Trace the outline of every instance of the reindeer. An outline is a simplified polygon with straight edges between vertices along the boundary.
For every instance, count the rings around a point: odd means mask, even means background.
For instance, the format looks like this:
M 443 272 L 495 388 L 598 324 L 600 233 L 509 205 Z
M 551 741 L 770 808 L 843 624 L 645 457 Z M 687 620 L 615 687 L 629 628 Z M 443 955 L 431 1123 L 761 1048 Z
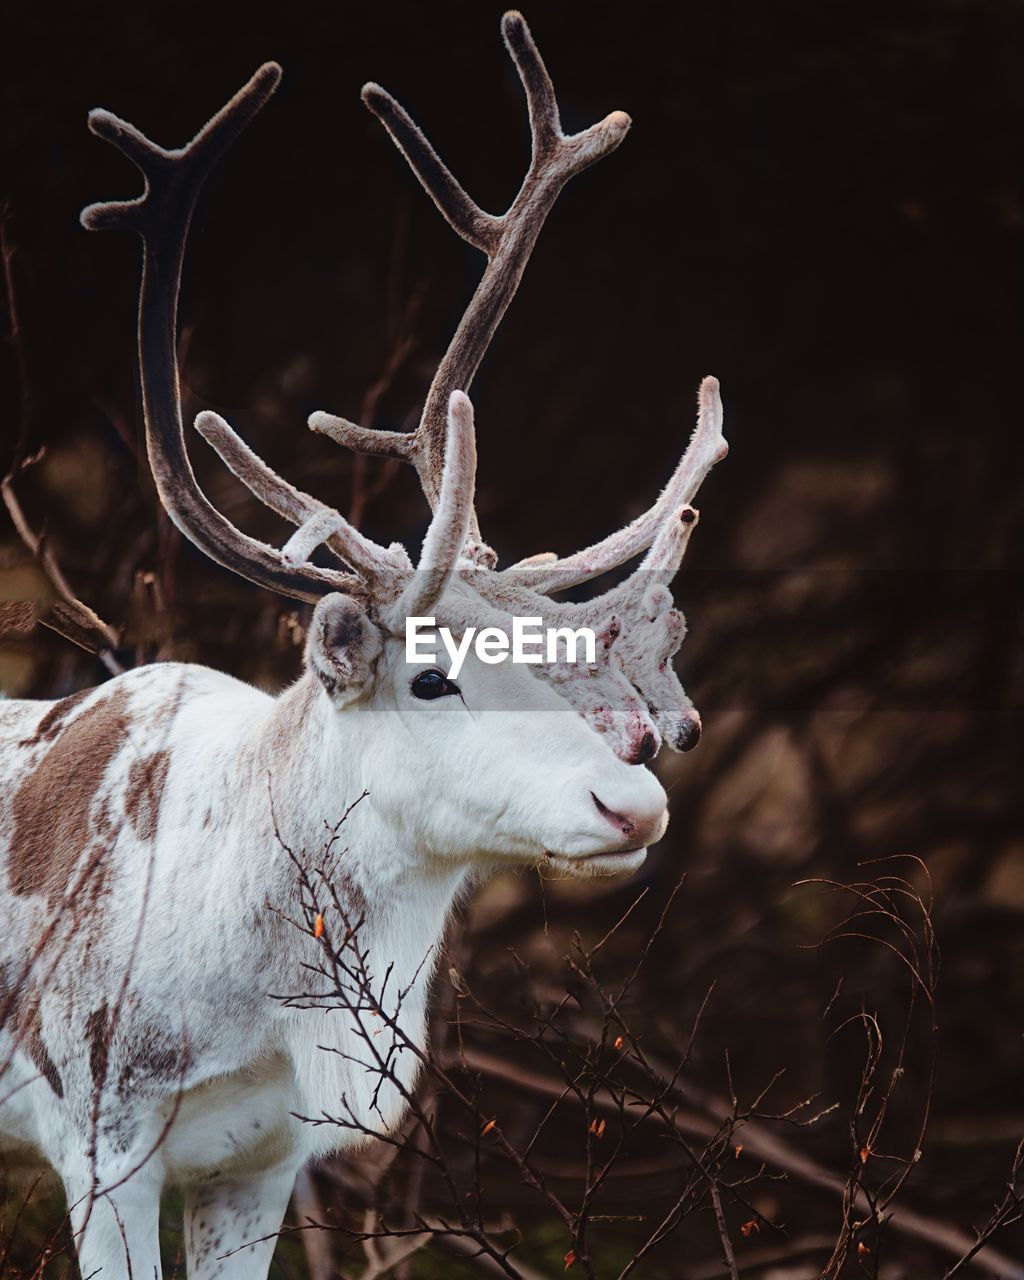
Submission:
M 564 136 L 551 82 L 521 15 L 506 14 L 502 32 L 527 94 L 532 136 L 531 166 L 510 209 L 499 218 L 477 208 L 394 98 L 372 83 L 362 92 L 453 229 L 487 255 L 487 268 L 429 388 L 419 427 L 412 434 L 372 431 L 320 412 L 309 424 L 355 450 L 400 457 L 415 467 L 433 514 L 415 566 L 402 545 L 379 546 L 332 509 L 275 475 L 216 413 L 200 413 L 195 428 L 254 494 L 297 529 L 280 551 L 244 534 L 215 509 L 200 490 L 185 450 L 176 351 L 177 296 L 191 211 L 211 166 L 275 91 L 281 69 L 269 63 L 181 150 L 166 150 L 108 111 L 93 111 L 89 126 L 141 169 L 145 192 L 135 200 L 89 206 L 85 227 L 133 229 L 144 248 L 138 339 L 148 456 L 160 500 L 176 526 L 215 562 L 292 600 L 312 604 L 302 677 L 276 698 L 199 665 L 146 665 L 56 703 L 0 703 L 0 1012 L 0 1144 L 8 1170 L 48 1164 L 64 1182 L 82 1275 L 159 1276 L 158 1205 L 165 1183 L 184 1186 L 187 1266 L 191 1279 L 265 1276 L 298 1170 L 357 1139 L 350 1130 L 295 1119 L 336 1113 L 342 1097 L 352 1114 L 393 1126 L 415 1077 L 414 1054 L 397 1054 L 394 1085 L 374 1090 L 350 1059 L 357 1042 L 350 1021 L 269 998 L 290 988 L 319 943 L 284 919 L 297 890 L 288 850 L 315 851 L 346 812 L 346 851 L 337 860 L 337 891 L 378 974 L 387 969 L 403 1036 L 424 1044 L 429 970 L 455 903 L 474 877 L 499 868 L 534 864 L 571 877 L 630 874 L 667 827 L 666 794 L 646 765 L 663 742 L 682 750 L 696 742 L 701 722 L 671 669 L 685 626 L 667 591 L 697 519 L 690 500 L 724 447 L 717 383 L 703 382 L 697 431 L 658 502 L 626 528 L 572 557 L 533 556 L 500 571 L 474 515 L 475 430 L 467 388 L 515 291 L 546 214 L 566 180 L 619 146 L 630 120 L 620 111 L 575 136 Z M 456 683 L 442 663 L 412 667 L 404 661 L 404 619 L 430 614 L 453 629 L 506 622 L 512 612 L 599 629 L 594 663 L 486 666 L 470 655 Z M 641 565 L 615 588 L 583 604 L 556 603 L 551 596 L 643 554 Z

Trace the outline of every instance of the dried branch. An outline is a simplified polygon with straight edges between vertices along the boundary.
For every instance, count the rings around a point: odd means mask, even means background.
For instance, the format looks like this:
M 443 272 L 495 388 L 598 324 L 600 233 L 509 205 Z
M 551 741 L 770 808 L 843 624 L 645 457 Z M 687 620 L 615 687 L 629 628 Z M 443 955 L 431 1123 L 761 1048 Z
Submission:
M 96 655 L 111 674 L 119 674 L 124 669 L 114 654 L 119 642 L 119 635 L 75 594 L 67 580 L 45 535 L 36 533 L 31 527 L 15 491 L 15 477 L 42 460 L 44 449 L 29 455 L 28 442 L 32 408 L 32 399 L 24 341 L 15 288 L 14 267 L 15 251 L 9 235 L 10 210 L 0 207 L 0 248 L 10 323 L 10 341 L 14 352 L 20 389 L 20 416 L 15 450 L 8 469 L 0 484 L 0 493 L 19 537 L 44 574 L 57 598 L 43 606 L 38 621 L 80 647 Z

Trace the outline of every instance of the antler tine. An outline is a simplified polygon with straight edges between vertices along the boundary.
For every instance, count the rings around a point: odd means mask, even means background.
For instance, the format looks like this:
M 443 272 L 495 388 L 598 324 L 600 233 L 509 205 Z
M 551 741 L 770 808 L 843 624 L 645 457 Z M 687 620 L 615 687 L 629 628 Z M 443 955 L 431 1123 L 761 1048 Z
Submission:
M 666 521 L 661 531 L 637 569 L 624 585 L 628 588 L 632 584 L 646 585 L 657 583 L 667 586 L 675 576 L 679 569 L 690 539 L 699 519 L 699 511 L 687 504 L 678 510 L 672 519 Z
M 305 537 L 300 539 L 294 534 L 282 552 L 283 559 L 291 566 L 306 560 L 315 548 L 324 542 L 346 564 L 363 576 L 371 579 L 385 573 L 409 567 L 389 550 L 365 536 L 334 509 L 296 488 L 273 471 L 241 438 L 224 418 L 212 411 L 203 411 L 197 415 L 194 425 L 198 433 L 215 451 L 228 468 L 256 498 L 278 515 L 305 530 Z M 305 554 L 297 559 L 298 548 L 306 546 L 313 530 L 323 530 L 323 536 L 310 543 Z
M 336 534 L 344 523 L 343 517 L 335 511 L 326 507 L 310 515 L 296 530 L 281 549 L 282 558 L 288 565 L 295 566 L 305 563 L 317 548 Z
M 473 408 L 469 398 L 460 391 L 452 391 L 449 401 L 445 463 L 439 500 L 423 544 L 417 568 L 396 606 L 395 616 L 403 620 L 407 617 L 425 616 L 443 594 L 455 573 L 466 538 L 473 510 L 476 466 L 476 447 Z
M 384 125 L 425 189 L 449 224 L 464 240 L 488 255 L 497 247 L 501 232 L 501 220 L 483 211 L 469 196 L 438 155 L 424 134 L 394 97 L 378 84 L 370 82 L 363 86 L 361 100 Z
M 277 550 L 243 534 L 210 504 L 198 485 L 188 457 L 182 426 L 176 343 L 177 305 L 184 252 L 193 209 L 204 181 L 216 161 L 271 96 L 280 80 L 280 66 L 267 62 L 182 150 L 167 150 L 153 143 L 132 125 L 106 111 L 93 111 L 88 119 L 91 130 L 121 150 L 144 174 L 144 193 L 136 199 L 90 205 L 81 215 L 83 225 L 91 229 L 117 228 L 135 230 L 144 240 L 144 261 L 139 306 L 139 353 L 148 455 L 160 499 L 175 525 L 209 557 L 240 575 L 291 598 L 313 602 L 330 591 L 363 591 L 366 585 L 352 575 L 307 564 L 290 566 Z M 280 488 L 285 483 L 268 470 L 265 489 L 279 491 L 281 503 L 294 501 Z
M 599 619 L 614 613 L 632 613 L 650 589 L 667 587 L 677 573 L 687 548 L 689 540 L 699 520 L 699 511 L 687 504 L 679 508 L 665 521 L 644 558 L 628 577 L 605 592 L 583 602 L 553 602 L 542 597 L 533 597 L 538 600 L 537 611 L 565 623 Z M 501 573 L 498 578 L 503 579 L 507 576 Z
M 116 147 L 142 171 L 146 184 L 142 196 L 130 201 L 99 202 L 86 207 L 80 216 L 83 225 L 90 229 L 132 229 L 145 236 L 148 229 L 166 215 L 174 216 L 169 197 L 178 196 L 187 206 L 186 218 L 190 218 L 198 192 L 212 167 L 276 91 L 283 72 L 277 63 L 267 62 L 203 127 L 185 148 L 168 150 L 154 143 L 132 124 L 103 109 L 95 109 L 89 113 L 88 124 L 91 131 Z M 189 163 L 187 167 L 180 163 L 187 158 Z
M 501 23 L 503 39 L 519 73 L 527 99 L 534 155 L 535 159 L 553 148 L 562 137 L 561 122 L 553 84 L 523 16 L 520 12 L 513 10 L 504 14 Z
M 588 548 L 563 559 L 543 562 L 534 556 L 521 561 L 504 572 L 541 593 L 563 590 L 589 580 L 619 566 L 650 546 L 665 523 L 681 505 L 691 503 L 711 468 L 728 454 L 728 445 L 722 434 L 723 412 L 718 379 L 707 376 L 701 384 L 698 396 L 698 420 L 689 444 L 675 472 L 655 504 L 629 525 Z
M 359 452 L 401 457 L 414 465 L 431 506 L 436 507 L 440 494 L 448 402 L 453 390 L 469 388 L 494 333 L 516 291 L 528 259 L 547 214 L 568 179 L 619 145 L 630 125 L 629 116 L 618 110 L 580 134 L 568 138 L 562 133 L 553 87 L 523 17 L 512 11 L 501 20 L 504 39 L 522 80 L 528 103 L 532 141 L 531 164 L 511 208 L 500 217 L 484 212 L 473 202 L 402 107 L 379 85 L 365 86 L 363 101 L 381 120 L 432 200 L 456 232 L 487 255 L 488 265 L 431 382 L 417 430 L 408 435 L 370 430 L 324 412 L 313 413 L 310 427 Z M 493 552 L 478 544 L 470 553 L 479 563 L 493 563 Z M 474 513 L 470 527 L 472 540 L 479 544 L 479 532 Z

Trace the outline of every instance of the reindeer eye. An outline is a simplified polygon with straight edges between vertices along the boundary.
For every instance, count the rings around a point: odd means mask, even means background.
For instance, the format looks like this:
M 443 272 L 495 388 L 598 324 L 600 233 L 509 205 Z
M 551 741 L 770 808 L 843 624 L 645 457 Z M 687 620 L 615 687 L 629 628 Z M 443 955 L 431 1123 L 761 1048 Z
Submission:
M 430 700 L 458 694 L 459 690 L 457 685 L 451 681 L 440 671 L 431 669 L 420 673 L 413 680 L 411 686 L 412 693 L 417 699 Z

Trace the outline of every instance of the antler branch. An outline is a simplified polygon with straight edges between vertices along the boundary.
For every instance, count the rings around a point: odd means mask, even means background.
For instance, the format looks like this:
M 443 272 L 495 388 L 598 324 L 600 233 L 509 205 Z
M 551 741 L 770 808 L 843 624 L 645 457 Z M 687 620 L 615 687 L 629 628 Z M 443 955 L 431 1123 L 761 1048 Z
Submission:
M 439 501 L 423 544 L 417 569 L 397 604 L 396 616 L 404 622 L 405 617 L 423 616 L 440 599 L 454 575 L 466 538 L 473 510 L 476 464 L 476 450 L 473 408 L 468 396 L 455 390 L 450 397 L 447 419 L 447 438 Z
M 499 247 L 502 228 L 502 220 L 485 212 L 470 198 L 435 151 L 430 143 L 402 106 L 381 86 L 371 82 L 364 86 L 361 95 L 363 102 L 384 125 L 425 189 L 449 224 L 463 239 L 489 256 Z
M 512 11 L 501 19 L 504 39 L 524 87 L 528 105 L 532 143 L 531 164 L 518 194 L 507 212 L 499 217 L 480 210 L 452 175 L 419 128 L 389 93 L 373 83 L 364 87 L 363 100 L 383 124 L 445 219 L 461 237 L 488 255 L 488 265 L 430 385 L 418 428 L 410 434 L 370 430 L 321 411 L 310 416 L 310 427 L 357 451 L 403 458 L 414 465 L 431 506 L 436 507 L 440 494 L 448 402 L 453 390 L 468 390 L 495 331 L 516 291 L 545 218 L 567 180 L 617 147 L 631 124 L 625 112 L 617 111 L 576 136 L 563 135 L 553 85 L 523 17 Z M 477 547 L 474 556 L 483 562 L 494 562 L 488 548 Z M 475 515 L 470 526 L 471 538 L 480 540 Z
M 282 75 L 279 65 L 267 62 L 182 150 L 166 150 L 151 141 L 132 125 L 103 109 L 89 113 L 91 132 L 113 144 L 142 171 L 145 191 L 137 199 L 91 204 L 80 217 L 88 229 L 130 229 L 141 235 L 145 249 L 139 308 L 139 354 L 148 455 L 160 499 L 175 525 L 212 559 L 240 575 L 291 598 L 314 601 L 331 590 L 360 591 L 364 585 L 352 575 L 307 564 L 290 565 L 277 550 L 242 533 L 210 504 L 197 483 L 186 449 L 182 426 L 176 343 L 177 308 L 183 259 L 192 213 L 202 185 L 214 164 L 273 94 Z M 284 482 L 267 469 L 265 492 L 275 492 L 282 504 L 294 501 L 295 491 L 284 493 Z
M 702 380 L 698 398 L 698 420 L 689 444 L 672 477 L 655 504 L 623 529 L 595 544 L 566 558 L 541 561 L 539 557 L 531 557 L 511 567 L 506 573 L 541 593 L 563 590 L 589 580 L 619 566 L 652 545 L 659 533 L 679 508 L 692 502 L 709 471 L 727 455 L 728 446 L 722 433 L 723 413 L 718 380 L 712 376 Z
M 213 411 L 204 411 L 198 414 L 194 424 L 197 431 L 214 450 L 232 473 L 265 505 L 284 519 L 306 529 L 307 537 L 312 529 L 324 529 L 324 535 L 312 543 L 306 556 L 296 560 L 296 548 L 306 544 L 294 535 L 281 551 L 286 564 L 293 565 L 305 560 L 315 547 L 324 542 L 346 564 L 368 579 L 399 569 L 408 568 L 407 556 L 400 557 L 362 534 L 334 509 L 296 488 L 277 474 L 244 442 L 223 417 Z

